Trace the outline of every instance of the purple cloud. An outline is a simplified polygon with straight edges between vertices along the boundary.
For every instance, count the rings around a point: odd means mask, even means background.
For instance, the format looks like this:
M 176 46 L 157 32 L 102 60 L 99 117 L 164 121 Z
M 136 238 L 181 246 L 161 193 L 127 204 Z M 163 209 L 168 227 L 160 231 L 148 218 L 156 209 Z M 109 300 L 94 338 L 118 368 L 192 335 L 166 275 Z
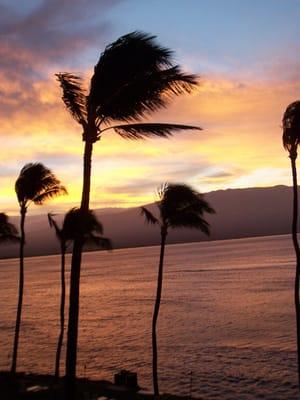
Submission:
M 7 46 L 12 46 L 11 50 L 22 49 L 38 56 L 39 60 L 51 62 L 58 62 L 67 57 L 74 52 L 85 49 L 96 43 L 102 44 L 102 40 L 103 36 L 108 29 L 108 23 L 104 20 L 105 12 L 116 4 L 121 0 L 72 0 L 43 0 L 40 5 L 29 12 L 14 11 L 13 7 L 1 6 L 0 29 L 0 35 L 3 43 Z

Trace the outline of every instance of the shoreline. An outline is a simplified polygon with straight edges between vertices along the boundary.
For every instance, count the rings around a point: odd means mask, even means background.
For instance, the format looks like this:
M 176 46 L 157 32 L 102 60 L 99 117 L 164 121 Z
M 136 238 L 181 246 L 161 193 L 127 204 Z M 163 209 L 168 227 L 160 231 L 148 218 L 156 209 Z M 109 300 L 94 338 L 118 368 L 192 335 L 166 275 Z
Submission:
M 234 241 L 253 240 L 258 239 L 280 237 L 286 236 L 290 237 L 292 235 L 289 233 L 284 233 L 280 234 L 260 235 L 255 236 L 255 235 L 251 236 L 239 237 L 220 239 L 212 239 L 214 240 L 206 239 L 198 241 L 180 242 L 175 242 L 167 243 L 166 246 L 169 247 L 181 245 L 203 244 L 205 245 L 215 243 Z M 160 247 L 160 244 L 151 244 L 147 245 L 136 246 L 126 247 L 119 247 L 113 248 L 112 252 L 124 251 L 128 250 L 147 249 L 155 247 Z M 24 259 L 33 259 L 37 258 L 44 257 L 60 256 L 60 252 L 56 252 L 58 253 L 41 254 L 25 256 Z M 101 252 L 106 253 L 108 252 L 105 250 L 88 250 L 83 252 L 83 254 L 88 254 Z M 0 261 L 11 260 L 9 261 L 15 260 L 19 260 L 19 256 L 13 257 L 0 257 Z M 72 251 L 67 251 L 65 255 L 72 255 Z M 300 235 L 300 232 L 297 233 Z
M 65 400 L 64 383 L 64 377 L 56 378 L 52 375 L 37 374 L 22 372 L 18 372 L 14 375 L 7 371 L 0 371 L 0 392 L 1 400 L 35 399 L 46 400 Z M 103 399 L 138 400 L 150 400 L 155 398 L 154 395 L 147 392 L 143 392 L 142 388 L 132 389 L 122 385 L 118 385 L 106 380 L 94 380 L 87 378 L 76 378 L 76 383 L 77 399 L 87 399 L 91 400 L 97 399 L 101 396 L 104 396 Z M 169 394 L 160 394 L 160 400 L 190 400 L 191 396 L 180 396 Z M 198 399 L 193 397 L 194 400 Z

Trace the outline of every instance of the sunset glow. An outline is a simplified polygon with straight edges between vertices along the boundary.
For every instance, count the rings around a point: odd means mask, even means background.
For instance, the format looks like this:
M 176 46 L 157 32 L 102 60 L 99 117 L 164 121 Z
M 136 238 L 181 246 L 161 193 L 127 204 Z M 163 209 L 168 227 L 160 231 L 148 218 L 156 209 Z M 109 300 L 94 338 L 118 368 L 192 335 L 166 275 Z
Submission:
M 60 71 L 80 72 L 88 84 L 94 64 L 105 46 L 122 34 L 137 29 L 156 34 L 160 43 L 174 49 L 176 61 L 189 72 L 199 74 L 199 89 L 191 95 L 179 98 L 167 109 L 151 117 L 154 121 L 174 122 L 201 126 L 204 131 L 177 133 L 170 140 L 156 139 L 137 142 L 122 140 L 112 131 L 106 132 L 94 149 L 91 201 L 91 208 L 134 206 L 152 202 L 156 188 L 164 181 L 191 183 L 201 192 L 230 188 L 291 184 L 288 157 L 281 144 L 281 120 L 283 111 L 288 104 L 300 97 L 299 61 L 295 56 L 298 52 L 300 4 L 294 0 L 280 1 L 248 2 L 242 7 L 238 1 L 219 1 L 189 2 L 189 7 L 183 7 L 180 1 L 151 2 L 123 1 L 85 1 L 77 0 L 71 3 L 63 2 L 62 7 L 56 7 L 56 1 L 29 1 L 20 6 L 20 2 L 1 2 L 0 82 L 0 130 L 2 147 L 0 165 L 1 211 L 17 214 L 17 206 L 14 183 L 21 167 L 28 162 L 39 161 L 50 167 L 67 187 L 69 194 L 51 202 L 48 207 L 52 210 L 64 210 L 79 204 L 81 194 L 83 145 L 80 126 L 75 123 L 65 109 L 60 97 L 61 93 L 54 74 Z M 163 13 L 168 7 L 170 20 L 164 21 Z M 217 5 L 220 10 L 217 18 L 213 12 Z M 229 21 L 234 25 L 234 36 Z M 268 16 L 267 24 L 262 22 Z

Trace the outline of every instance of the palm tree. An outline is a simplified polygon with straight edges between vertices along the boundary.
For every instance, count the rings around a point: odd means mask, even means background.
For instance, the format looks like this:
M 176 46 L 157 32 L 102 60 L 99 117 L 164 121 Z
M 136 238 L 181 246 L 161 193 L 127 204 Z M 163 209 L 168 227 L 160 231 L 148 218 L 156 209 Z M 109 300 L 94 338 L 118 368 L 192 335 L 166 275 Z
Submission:
M 19 242 L 19 238 L 17 229 L 16 228 L 13 224 L 9 222 L 9 217 L 4 213 L 0 213 L 0 245 L 1 243 L 10 242 Z
M 59 375 L 60 359 L 64 333 L 65 315 L 65 256 L 68 245 L 75 240 L 79 227 L 80 210 L 77 208 L 73 208 L 65 215 L 62 228 L 59 227 L 52 214 L 48 212 L 48 219 L 50 227 L 54 228 L 57 237 L 60 243 L 61 257 L 61 290 L 60 313 L 60 331 L 57 346 L 55 366 L 55 377 L 58 379 Z M 102 224 L 97 219 L 94 213 L 90 210 L 88 214 L 88 218 L 84 221 L 86 222 L 84 229 L 84 241 L 86 244 L 90 243 L 100 248 L 108 249 L 112 248 L 110 240 L 102 237 L 103 229 Z
M 158 191 L 159 199 L 156 204 L 158 208 L 159 213 L 158 217 L 146 208 L 142 206 L 141 213 L 145 218 L 147 223 L 160 226 L 161 244 L 157 284 L 157 290 L 155 303 L 152 322 L 152 345 L 153 357 L 152 368 L 154 393 L 157 398 L 159 395 L 157 365 L 157 351 L 156 328 L 160 305 L 163 279 L 163 266 L 166 240 L 169 228 L 183 228 L 185 227 L 198 229 L 209 236 L 209 225 L 203 217 L 203 213 L 214 213 L 214 211 L 204 199 L 202 195 L 187 185 L 183 184 L 163 184 Z
M 292 231 L 292 237 L 296 258 L 296 269 L 294 287 L 294 298 L 296 317 L 297 350 L 298 358 L 298 383 L 300 387 L 300 314 L 299 291 L 300 265 L 300 250 L 297 235 L 298 213 L 298 202 L 297 179 L 296 158 L 297 160 L 297 150 L 300 140 L 300 101 L 295 101 L 288 106 L 283 117 L 283 146 L 289 153 L 289 157 L 291 161 L 291 165 L 293 181 L 293 208 Z
M 55 176 L 50 169 L 46 168 L 42 163 L 29 163 L 22 168 L 15 184 L 15 188 L 20 208 L 20 213 L 21 217 L 20 226 L 21 235 L 20 240 L 20 253 L 19 290 L 17 312 L 13 350 L 13 355 L 11 369 L 12 374 L 16 372 L 17 357 L 22 308 L 24 279 L 24 262 L 25 226 L 25 218 L 27 210 L 30 204 L 42 205 L 47 200 L 61 194 L 66 194 L 67 192 L 65 188 Z
M 190 126 L 166 123 L 147 123 L 141 122 L 142 118 L 161 108 L 166 107 L 174 96 L 190 92 L 197 84 L 196 76 L 183 73 L 178 65 L 172 64 L 172 51 L 157 44 L 154 37 L 141 32 L 133 32 L 121 37 L 116 41 L 106 47 L 94 69 L 88 94 L 84 91 L 81 79 L 77 76 L 69 73 L 59 73 L 57 76 L 63 91 L 62 99 L 73 117 L 81 126 L 83 131 L 84 150 L 83 165 L 83 184 L 81 204 L 80 209 L 83 216 L 87 214 L 89 207 L 91 172 L 91 160 L 94 143 L 100 140 L 104 132 L 111 129 L 126 139 L 141 139 L 149 137 L 170 137 L 174 131 L 185 129 L 201 129 Z M 66 366 L 66 375 L 71 385 L 76 375 L 77 344 L 78 330 L 80 273 L 83 238 L 79 236 L 74 243 L 72 258 L 68 332 Z M 75 394 L 69 394 L 70 399 Z
M 59 227 L 53 217 L 53 214 L 48 213 L 48 220 L 50 227 L 55 229 L 56 235 L 60 243 L 61 259 L 61 289 L 60 312 L 60 331 L 58 339 L 56 354 L 55 365 L 55 377 L 58 378 L 59 376 L 59 371 L 61 350 L 63 341 L 64 328 L 65 314 L 64 316 L 65 302 L 65 256 L 67 248 L 67 240 L 63 231 L 63 228 L 59 228 Z

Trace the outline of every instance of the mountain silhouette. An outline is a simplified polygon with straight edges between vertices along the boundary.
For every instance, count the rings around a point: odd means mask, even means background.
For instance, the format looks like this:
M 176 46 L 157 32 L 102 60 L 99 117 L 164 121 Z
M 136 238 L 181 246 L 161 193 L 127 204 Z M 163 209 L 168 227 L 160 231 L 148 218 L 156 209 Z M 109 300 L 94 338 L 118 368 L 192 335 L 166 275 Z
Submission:
M 275 187 L 218 190 L 205 194 L 205 198 L 217 213 L 206 217 L 211 226 L 211 234 L 208 238 L 203 234 L 195 230 L 187 229 L 180 229 L 169 233 L 168 243 L 179 243 L 209 240 L 218 240 L 258 236 L 277 235 L 290 233 L 291 227 L 291 217 L 292 191 L 290 187 L 284 186 L 273 186 Z M 156 227 L 147 226 L 140 214 L 140 207 L 131 208 L 95 209 L 95 213 L 104 226 L 104 234 L 111 239 L 114 248 L 136 247 L 154 245 L 159 245 L 159 237 Z M 59 247 L 53 231 L 49 230 L 47 215 L 30 216 L 29 213 L 26 226 L 27 240 L 25 252 L 26 256 L 53 254 L 59 254 Z M 14 244 L 1 245 L 0 252 L 0 258 L 18 257 L 18 246 Z M 155 213 L 155 204 L 147 204 L 147 208 Z M 18 226 L 18 217 L 11 217 L 11 221 Z M 59 222 L 62 216 L 57 216 Z

